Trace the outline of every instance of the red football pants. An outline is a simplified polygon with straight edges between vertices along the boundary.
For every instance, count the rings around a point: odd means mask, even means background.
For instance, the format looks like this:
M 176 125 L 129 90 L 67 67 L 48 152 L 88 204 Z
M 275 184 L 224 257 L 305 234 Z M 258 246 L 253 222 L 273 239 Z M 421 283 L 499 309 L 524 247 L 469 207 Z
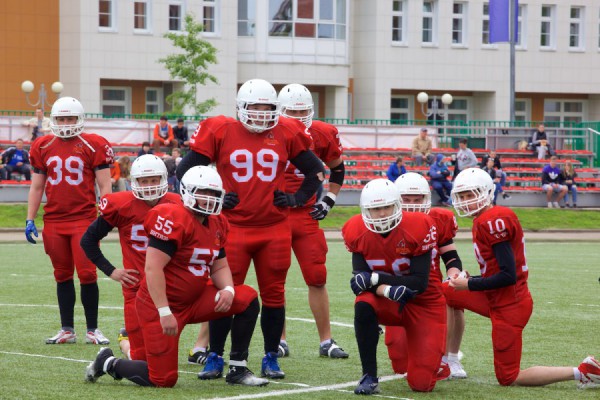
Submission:
M 50 257 L 54 270 L 55 281 L 59 283 L 73 280 L 75 268 L 81 284 L 90 284 L 97 281 L 97 274 L 96 267 L 86 256 L 80 245 L 81 238 L 94 219 L 83 219 L 76 221 L 59 222 L 51 221 L 44 221 L 44 227 L 42 232 L 44 248 L 46 253 Z
M 125 328 L 127 332 L 130 344 L 130 354 L 132 360 L 146 360 L 146 356 L 143 336 L 136 309 L 136 302 L 137 292 L 139 285 L 134 288 L 123 288 L 122 290 L 124 298 L 124 316 Z
M 241 284 L 245 282 L 251 260 L 253 262 L 257 278 L 258 285 L 263 306 L 278 308 L 285 306 L 285 282 L 291 262 L 291 231 L 287 219 L 276 224 L 264 227 L 243 227 L 231 225 L 227 241 L 225 245 L 226 254 L 235 284 Z
M 290 209 L 289 220 L 292 232 L 292 248 L 300 266 L 302 274 L 307 285 L 321 287 L 325 285 L 327 277 L 326 260 L 326 256 L 328 249 L 323 230 L 319 228 L 319 222 L 311 218 L 306 208 Z

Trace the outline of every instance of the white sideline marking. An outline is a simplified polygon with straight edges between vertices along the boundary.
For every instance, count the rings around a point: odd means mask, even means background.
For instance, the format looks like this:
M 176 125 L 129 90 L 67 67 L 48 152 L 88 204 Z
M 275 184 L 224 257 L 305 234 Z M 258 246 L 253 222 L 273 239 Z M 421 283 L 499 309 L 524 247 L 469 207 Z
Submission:
M 1 354 L 16 355 L 41 358 L 53 359 L 83 363 L 89 363 L 92 361 L 88 360 L 82 360 L 63 357 L 57 356 L 49 356 L 37 354 L 22 353 L 16 352 L 0 351 Z
M 315 323 L 314 319 L 299 318 L 289 317 L 286 316 L 286 320 L 296 321 L 305 322 Z M 331 325 L 354 328 L 354 325 L 352 324 L 343 323 L 331 321 L 330 323 Z

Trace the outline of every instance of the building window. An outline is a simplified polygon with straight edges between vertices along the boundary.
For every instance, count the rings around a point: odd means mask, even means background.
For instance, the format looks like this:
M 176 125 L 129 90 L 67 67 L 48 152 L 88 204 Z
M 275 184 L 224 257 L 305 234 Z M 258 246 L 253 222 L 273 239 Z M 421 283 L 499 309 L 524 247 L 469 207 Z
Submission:
M 392 124 L 406 124 L 410 117 L 410 102 L 408 96 L 392 96 L 390 106 L 390 118 Z
M 554 37 L 554 23 L 555 7 L 548 5 L 543 5 L 541 9 L 541 20 L 540 43 L 540 47 L 543 49 L 553 49 L 555 44 Z
M 584 11 L 583 7 L 570 7 L 569 32 L 569 48 L 572 49 L 579 50 L 583 49 L 584 45 L 583 41 Z
M 425 0 L 423 3 L 422 30 L 422 44 L 435 44 L 437 38 L 436 23 L 437 25 L 436 8 L 436 2 L 432 1 Z
M 131 89 L 128 87 L 101 87 L 101 105 L 102 113 L 107 116 L 111 116 L 117 114 L 121 115 L 124 114 L 129 114 L 131 109 Z
M 578 123 L 585 120 L 585 114 L 586 102 L 582 100 L 568 100 L 546 99 L 544 102 L 544 121 L 551 123 L 553 125 L 558 125 L 563 122 L 572 123 Z
M 111 0 L 99 0 L 99 28 L 102 30 L 111 30 L 111 31 L 116 29 L 115 23 L 116 19 L 115 14 L 115 1 Z
M 150 24 L 149 26 L 150 16 L 150 5 L 149 1 L 134 1 L 134 30 L 146 32 L 150 30 Z
M 485 3 L 483 4 L 482 27 L 482 36 L 481 43 L 484 45 L 490 45 L 490 38 L 489 11 L 489 3 Z
M 526 49 L 527 25 L 526 23 L 527 19 L 527 5 L 519 5 L 518 8 L 517 35 L 517 39 L 516 46 L 522 49 Z
M 298 2 L 294 2 L 287 0 L 269 0 L 269 36 L 277 36 L 311 38 L 332 39 L 345 40 L 346 36 L 346 8 L 347 0 L 305 0 Z
M 183 5 L 178 2 L 169 4 L 169 31 L 183 31 L 183 16 L 184 14 L 183 9 Z
M 148 114 L 160 114 L 164 111 L 163 106 L 163 88 L 146 88 L 146 92 L 145 111 Z
M 469 111 L 469 100 L 466 98 L 454 97 L 452 103 L 448 105 L 447 118 L 445 118 L 449 121 L 455 121 L 465 123 L 470 119 L 468 115 Z M 442 103 L 439 105 L 443 107 Z M 439 102 L 441 103 L 441 99 Z
M 405 35 L 406 29 L 406 0 L 393 0 L 392 21 L 392 41 L 399 43 L 405 43 L 406 41 Z
M 216 0 L 204 0 L 203 4 L 203 20 L 204 32 L 209 33 L 218 33 L 217 26 L 217 13 L 218 9 Z
M 515 99 L 515 120 L 521 122 L 530 121 L 530 99 Z
M 256 8 L 256 0 L 238 0 L 238 36 L 246 36 L 251 37 L 255 35 L 255 22 L 256 16 L 255 12 Z
M 452 44 L 459 45 L 466 45 L 467 31 L 466 33 L 467 23 L 467 7 L 466 3 L 458 2 L 453 3 L 452 28 Z

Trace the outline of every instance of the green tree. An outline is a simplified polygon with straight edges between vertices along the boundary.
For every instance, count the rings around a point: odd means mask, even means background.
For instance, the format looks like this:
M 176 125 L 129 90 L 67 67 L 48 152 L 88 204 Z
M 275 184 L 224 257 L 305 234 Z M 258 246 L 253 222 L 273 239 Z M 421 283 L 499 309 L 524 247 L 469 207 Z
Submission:
M 184 81 L 185 85 L 182 90 L 178 90 L 167 96 L 166 100 L 172 107 L 174 113 L 182 115 L 185 105 L 194 108 L 196 114 L 202 115 L 217 105 L 216 99 L 212 98 L 200 103 L 196 102 L 197 85 L 205 85 L 207 80 L 217 83 L 217 78 L 207 72 L 209 64 L 217 64 L 216 56 L 217 50 L 214 46 L 200 36 L 204 29 L 203 25 L 195 21 L 193 14 L 185 14 L 185 34 L 168 33 L 163 36 L 170 39 L 174 46 L 184 51 L 178 54 L 173 54 L 159 60 L 169 71 L 172 79 Z

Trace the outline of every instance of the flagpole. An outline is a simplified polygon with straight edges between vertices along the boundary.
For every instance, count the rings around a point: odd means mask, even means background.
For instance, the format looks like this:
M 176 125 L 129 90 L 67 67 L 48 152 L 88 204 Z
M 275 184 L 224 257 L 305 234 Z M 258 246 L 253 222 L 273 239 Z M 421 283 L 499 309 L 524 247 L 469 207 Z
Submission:
M 509 32 L 510 54 L 510 95 L 509 93 L 510 101 L 510 125 L 512 126 L 515 120 L 515 52 L 515 18 L 517 11 L 515 6 L 516 0 L 509 0 Z

